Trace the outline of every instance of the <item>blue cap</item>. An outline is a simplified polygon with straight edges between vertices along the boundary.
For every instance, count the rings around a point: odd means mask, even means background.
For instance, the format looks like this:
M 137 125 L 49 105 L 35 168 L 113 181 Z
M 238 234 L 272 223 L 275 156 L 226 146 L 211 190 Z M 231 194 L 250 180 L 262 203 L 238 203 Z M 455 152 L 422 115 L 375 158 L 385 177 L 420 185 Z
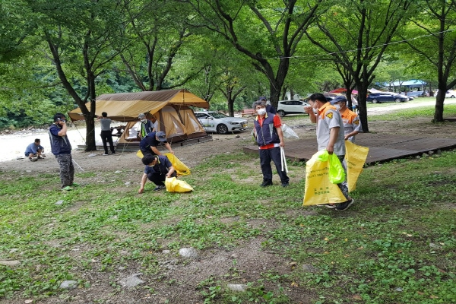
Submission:
M 156 136 L 158 140 L 163 142 L 167 140 L 165 132 L 161 131 L 157 131 L 159 132 L 156 132 Z
M 337 96 L 337 97 L 330 101 L 331 105 L 333 105 L 339 102 L 347 102 L 347 100 L 345 96 Z

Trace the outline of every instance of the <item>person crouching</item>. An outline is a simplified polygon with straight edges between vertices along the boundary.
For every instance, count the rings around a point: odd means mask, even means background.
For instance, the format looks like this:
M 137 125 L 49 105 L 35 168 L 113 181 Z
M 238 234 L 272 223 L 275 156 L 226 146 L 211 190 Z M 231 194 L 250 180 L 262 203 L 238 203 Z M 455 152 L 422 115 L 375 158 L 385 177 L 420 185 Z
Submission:
M 281 166 L 281 156 L 280 147 L 284 147 L 284 142 L 280 118 L 276 115 L 266 111 L 266 102 L 262 100 L 254 102 L 255 109 L 258 114 L 254 121 L 254 130 L 257 143 L 259 147 L 260 155 L 260 163 L 263 176 L 263 182 L 260 187 L 266 187 L 273 184 L 272 177 L 271 160 L 273 161 L 280 177 L 282 186 L 286 188 L 289 184 L 289 178 L 286 173 L 286 171 L 282 171 Z
M 162 155 L 145 155 L 142 159 L 143 164 L 145 165 L 145 169 L 141 181 L 140 188 L 138 191 L 139 195 L 144 192 L 144 187 L 148 179 L 156 185 L 155 191 L 159 191 L 165 188 L 164 180 L 167 178 L 178 176 L 177 175 L 174 168 L 169 160 L 166 156 Z

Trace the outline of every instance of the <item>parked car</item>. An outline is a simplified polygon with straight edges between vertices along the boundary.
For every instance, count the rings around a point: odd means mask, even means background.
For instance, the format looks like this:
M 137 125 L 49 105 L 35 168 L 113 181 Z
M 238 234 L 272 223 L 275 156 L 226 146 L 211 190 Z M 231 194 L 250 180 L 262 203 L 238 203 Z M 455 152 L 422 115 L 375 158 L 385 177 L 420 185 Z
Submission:
M 308 114 L 304 111 L 304 107 L 309 105 L 308 103 L 304 101 L 292 100 L 283 100 L 278 102 L 277 113 L 279 116 L 283 117 L 288 114 Z
M 206 131 L 212 132 L 216 132 L 220 134 L 227 134 L 228 132 L 245 130 L 247 127 L 247 120 L 242 118 L 229 117 L 225 114 L 214 111 L 206 111 L 202 112 L 195 112 L 195 115 Z
M 415 97 L 413 98 L 420 97 L 424 96 L 424 91 L 410 91 L 412 92 L 407 92 L 407 96 L 410 97 Z
M 394 93 L 386 92 L 378 92 L 374 93 L 370 93 L 367 97 L 366 101 L 374 103 L 391 102 L 404 102 L 408 101 L 408 97 L 406 96 Z
M 456 98 L 456 91 L 454 90 L 448 90 L 445 95 L 445 98 Z M 434 94 L 434 96 L 437 96 L 438 92 L 438 90 L 436 90 Z

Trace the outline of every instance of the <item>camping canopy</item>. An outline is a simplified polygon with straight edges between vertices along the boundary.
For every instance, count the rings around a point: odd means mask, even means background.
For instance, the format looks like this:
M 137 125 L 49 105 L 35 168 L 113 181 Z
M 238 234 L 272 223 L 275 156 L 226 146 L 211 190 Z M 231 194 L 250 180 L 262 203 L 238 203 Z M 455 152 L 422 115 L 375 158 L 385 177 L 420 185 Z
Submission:
M 103 94 L 96 99 L 96 115 L 100 117 L 102 112 L 107 112 L 109 117 L 113 120 L 118 121 L 133 121 L 138 120 L 138 113 L 149 113 L 154 114 L 169 104 L 176 106 L 193 106 L 201 108 L 209 108 L 209 103 L 184 89 L 177 90 L 146 91 L 134 93 Z M 78 120 L 83 120 L 84 118 L 81 110 L 78 108 L 69 112 L 69 116 L 73 121 Z M 90 109 L 90 102 L 85 105 Z

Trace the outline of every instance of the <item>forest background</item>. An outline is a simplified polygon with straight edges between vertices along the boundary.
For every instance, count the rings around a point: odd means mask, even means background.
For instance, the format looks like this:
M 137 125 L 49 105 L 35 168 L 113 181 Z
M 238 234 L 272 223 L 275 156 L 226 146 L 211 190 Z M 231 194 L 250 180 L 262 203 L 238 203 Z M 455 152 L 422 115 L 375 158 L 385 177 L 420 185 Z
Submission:
M 443 122 L 444 93 L 456 85 L 454 65 L 456 54 L 456 1 L 400 0 L 349 0 L 269 1 L 170 0 L 2 0 L 0 7 L 0 128 L 11 128 L 50 123 L 55 112 L 65 112 L 81 106 L 87 128 L 87 150 L 96 148 L 93 130 L 96 107 L 96 96 L 106 93 L 185 88 L 208 101 L 212 110 L 224 110 L 233 115 L 234 111 L 249 107 L 260 96 L 267 96 L 274 106 L 288 93 L 305 97 L 309 93 L 327 91 L 344 86 L 350 96 L 352 88 L 358 90 L 359 111 L 364 131 L 369 132 L 366 99 L 368 89 L 411 79 L 425 80 L 429 92 L 438 89 L 433 122 Z

